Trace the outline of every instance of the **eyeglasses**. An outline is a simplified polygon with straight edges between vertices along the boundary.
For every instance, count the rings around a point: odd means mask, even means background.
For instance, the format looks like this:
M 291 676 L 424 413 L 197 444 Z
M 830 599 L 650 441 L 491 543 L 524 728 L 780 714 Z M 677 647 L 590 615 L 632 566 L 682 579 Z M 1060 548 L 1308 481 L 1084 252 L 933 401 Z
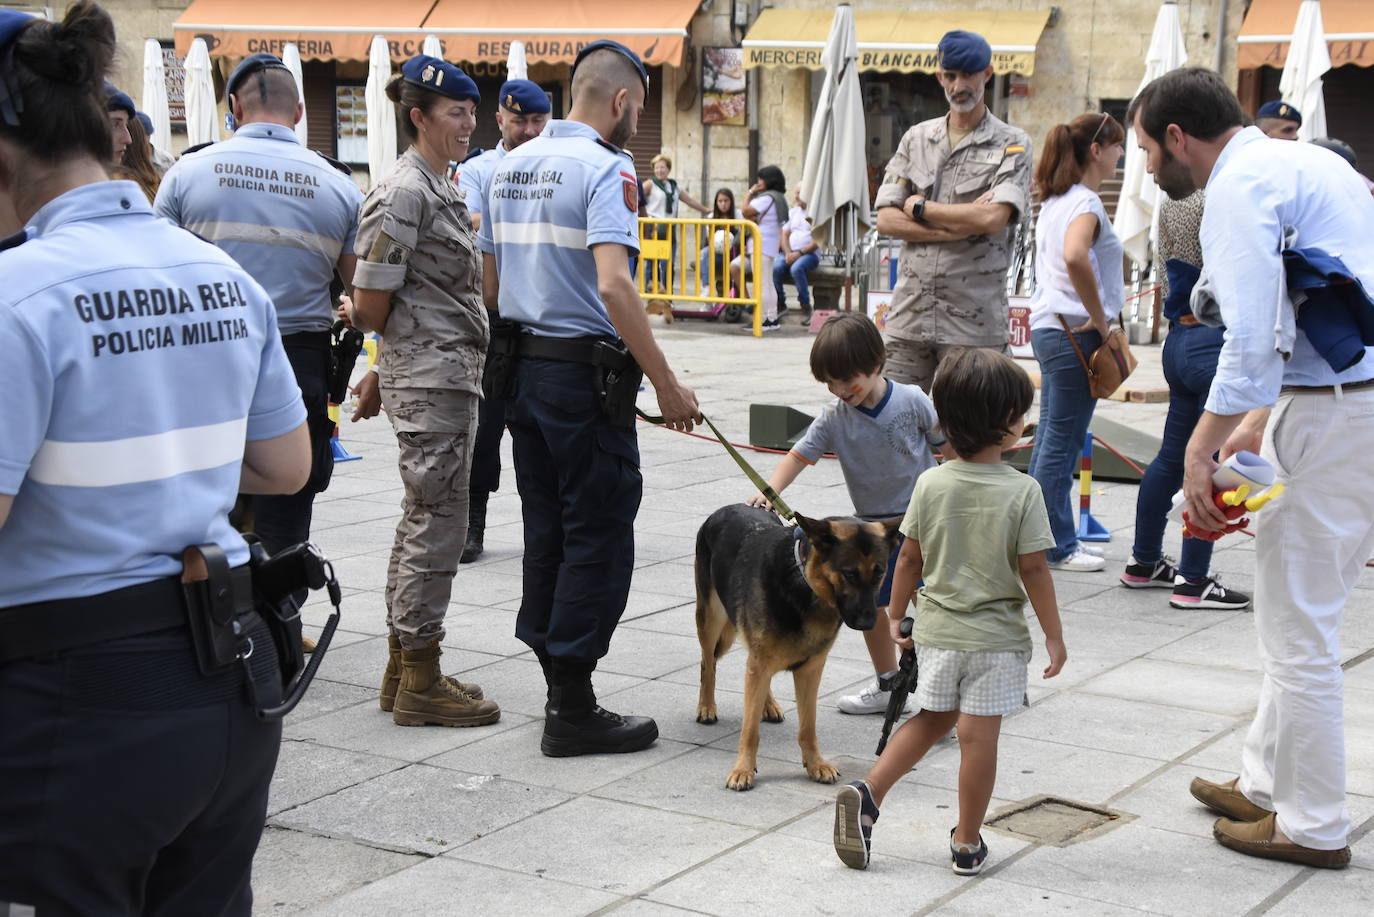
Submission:
M 1110 119 L 1110 114 L 1103 111 L 1101 120 L 1091 139 L 1090 137 L 1089 145 L 1096 142 L 1106 124 Z

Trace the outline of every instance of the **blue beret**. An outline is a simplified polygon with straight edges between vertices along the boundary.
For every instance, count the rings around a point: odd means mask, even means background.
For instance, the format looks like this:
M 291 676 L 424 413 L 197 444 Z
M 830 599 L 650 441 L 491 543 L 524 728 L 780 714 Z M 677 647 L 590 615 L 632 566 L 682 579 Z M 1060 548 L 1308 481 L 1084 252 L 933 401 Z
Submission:
M 402 77 L 407 82 L 452 98 L 462 100 L 471 100 L 475 103 L 480 103 L 480 93 L 475 82 L 459 68 L 436 57 L 421 54 L 411 58 L 401 68 Z
M 940 65 L 943 69 L 968 73 L 981 72 L 990 65 L 992 52 L 989 44 L 981 35 L 961 30 L 952 30 L 943 36 L 938 45 Z
M 153 134 L 154 128 L 151 117 L 146 113 L 139 111 L 135 113 L 136 119 L 140 122 L 149 137 Z
M 17 36 L 19 32 L 36 18 L 33 14 L 9 9 L 0 9 L 0 47 L 7 45 Z
M 551 105 L 548 95 L 534 82 L 523 79 L 513 79 L 505 82 L 500 89 L 499 103 L 502 108 L 519 115 L 550 113 Z
M 107 82 L 105 88 L 108 111 L 126 110 L 130 118 L 136 117 L 136 109 L 131 97 Z
M 1258 110 L 1257 118 L 1274 118 L 1291 121 L 1301 125 L 1303 120 L 1300 111 L 1287 103 L 1277 100 L 1266 103 Z
M 267 69 L 276 69 L 289 71 L 283 61 L 277 56 L 267 53 L 257 53 L 244 58 L 231 74 L 225 84 L 225 91 L 226 95 L 236 94 L 241 83 L 253 75 Z
M 649 76 L 646 68 L 641 59 L 637 54 L 621 43 L 611 40 L 598 40 L 587 45 L 580 49 L 572 66 L 571 75 L 575 76 L 577 67 L 585 57 L 597 51 L 604 50 L 613 50 L 627 58 L 635 67 L 639 74 L 647 98 L 649 87 Z

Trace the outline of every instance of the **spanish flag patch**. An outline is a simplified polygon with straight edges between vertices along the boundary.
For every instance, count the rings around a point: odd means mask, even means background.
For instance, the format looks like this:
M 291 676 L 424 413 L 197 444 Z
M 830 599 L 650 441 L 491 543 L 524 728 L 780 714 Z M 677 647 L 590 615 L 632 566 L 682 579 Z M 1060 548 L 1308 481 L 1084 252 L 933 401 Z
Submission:
M 1025 153 L 1025 145 L 1013 145 L 1006 147 L 1005 152 L 1006 155 Z

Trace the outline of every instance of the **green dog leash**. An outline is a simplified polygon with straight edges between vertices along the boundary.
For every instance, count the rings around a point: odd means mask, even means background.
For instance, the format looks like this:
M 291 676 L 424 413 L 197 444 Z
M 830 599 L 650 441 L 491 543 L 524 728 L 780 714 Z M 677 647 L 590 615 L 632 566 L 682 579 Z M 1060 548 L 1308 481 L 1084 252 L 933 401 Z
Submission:
M 795 524 L 795 514 L 782 498 L 765 480 L 740 454 L 706 415 L 702 414 L 702 419 L 739 467 L 769 502 L 780 517 L 788 523 Z M 664 421 L 663 417 L 649 414 L 636 407 L 636 414 L 646 421 L 656 425 L 662 425 Z

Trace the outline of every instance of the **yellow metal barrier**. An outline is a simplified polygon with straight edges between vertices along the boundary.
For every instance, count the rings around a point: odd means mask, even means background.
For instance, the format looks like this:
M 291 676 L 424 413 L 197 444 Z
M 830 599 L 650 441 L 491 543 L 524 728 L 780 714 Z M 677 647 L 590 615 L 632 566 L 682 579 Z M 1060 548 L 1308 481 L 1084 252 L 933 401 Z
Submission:
M 641 297 L 649 302 L 686 302 L 728 306 L 753 307 L 753 335 L 762 336 L 762 306 L 761 283 L 772 283 L 771 265 L 764 271 L 760 230 L 754 222 L 740 219 L 643 218 L 639 219 L 640 255 L 637 283 Z M 730 269 L 732 251 L 745 254 L 741 260 L 751 278 L 735 287 Z M 718 253 L 715 243 L 718 232 L 724 232 L 731 241 Z M 704 248 L 707 257 L 700 257 Z

